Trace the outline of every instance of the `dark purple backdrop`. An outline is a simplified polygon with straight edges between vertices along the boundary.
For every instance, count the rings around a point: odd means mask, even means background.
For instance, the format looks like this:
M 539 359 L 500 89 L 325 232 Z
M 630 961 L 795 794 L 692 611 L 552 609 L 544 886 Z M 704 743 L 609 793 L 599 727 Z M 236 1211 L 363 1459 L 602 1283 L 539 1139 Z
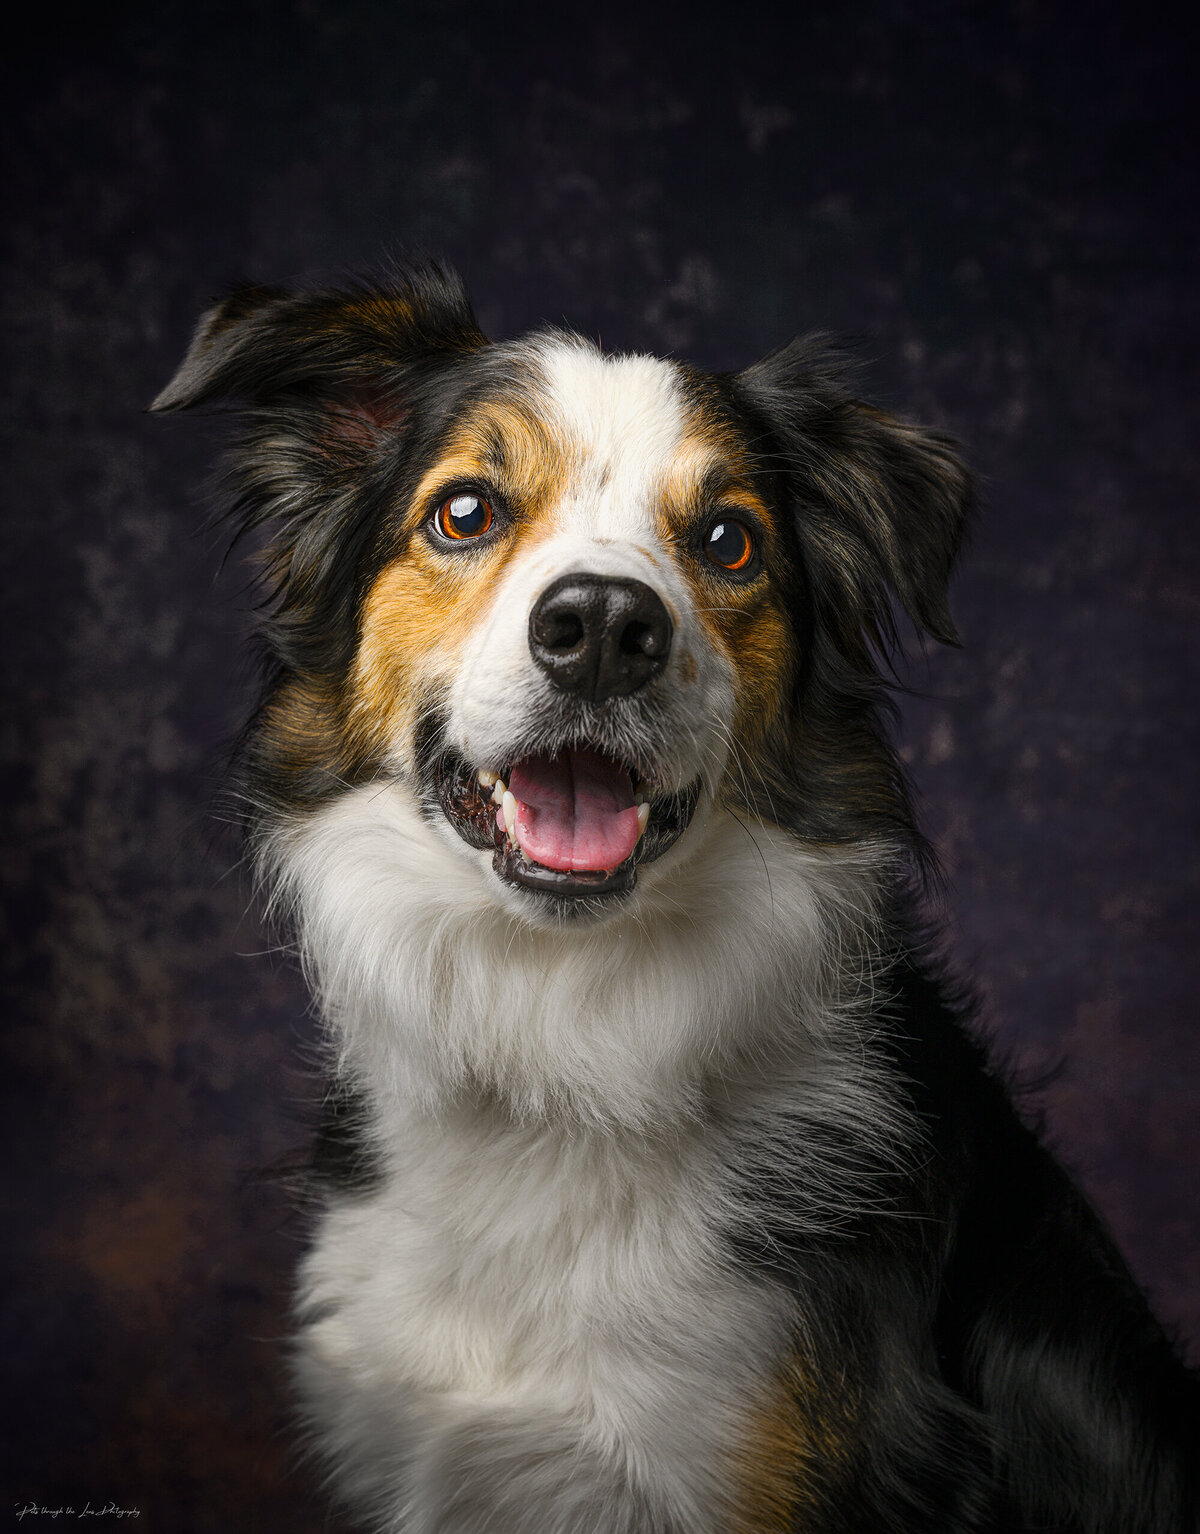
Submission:
M 440 252 L 465 270 L 485 329 L 508 335 L 543 319 L 716 366 L 740 365 L 804 328 L 830 327 L 862 342 L 877 398 L 960 434 L 985 481 L 986 509 L 954 595 L 966 649 L 918 665 L 903 746 L 950 879 L 956 953 L 975 971 L 995 1034 L 1024 1068 L 1059 1071 L 1040 1096 L 1049 1132 L 1111 1223 L 1162 1315 L 1200 1345 L 1200 1040 L 1195 1023 L 1196 791 L 1197 192 L 1190 42 L 1097 7 L 819 4 L 781 33 L 741 6 L 726 21 L 661 23 L 601 6 L 594 21 L 531 20 L 523 7 L 300 2 L 291 5 L 96 7 L 89 23 L 54 10 L 11 55 L 5 339 L 10 397 L 4 585 L 9 906 L 5 1243 L 14 1299 L 5 1312 L 4 1498 L 141 1508 L 140 1529 L 303 1532 L 326 1526 L 306 1474 L 290 1470 L 280 1365 L 288 1277 L 302 1233 L 279 1186 L 257 1174 L 303 1145 L 313 1030 L 297 978 L 265 945 L 228 851 L 212 851 L 208 806 L 223 741 L 248 703 L 240 646 L 248 625 L 240 572 L 214 583 L 217 552 L 197 531 L 216 431 L 139 414 L 178 361 L 197 311 L 227 277 L 278 278 L 368 263 L 387 249 Z

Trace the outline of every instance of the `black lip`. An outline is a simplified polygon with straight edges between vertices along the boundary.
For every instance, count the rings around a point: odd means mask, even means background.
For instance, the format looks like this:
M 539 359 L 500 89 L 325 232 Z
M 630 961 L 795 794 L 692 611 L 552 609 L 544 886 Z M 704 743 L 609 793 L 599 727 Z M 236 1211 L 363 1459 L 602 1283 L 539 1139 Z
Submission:
M 627 894 L 633 889 L 636 879 L 636 852 L 614 870 L 599 872 L 568 872 L 551 869 L 530 860 L 504 837 L 505 845 L 498 847 L 493 856 L 493 868 L 501 877 L 526 889 L 564 899 L 601 898 Z
M 648 826 L 633 853 L 616 869 L 597 872 L 568 872 L 551 869 L 532 861 L 499 830 L 489 792 L 479 786 L 475 769 L 456 753 L 445 752 L 433 763 L 432 785 L 440 810 L 465 842 L 478 850 L 493 850 L 493 869 L 502 880 L 521 888 L 561 900 L 591 900 L 627 896 L 634 888 L 639 867 L 662 856 L 680 838 L 692 820 L 699 798 L 699 779 L 680 792 L 652 798 Z

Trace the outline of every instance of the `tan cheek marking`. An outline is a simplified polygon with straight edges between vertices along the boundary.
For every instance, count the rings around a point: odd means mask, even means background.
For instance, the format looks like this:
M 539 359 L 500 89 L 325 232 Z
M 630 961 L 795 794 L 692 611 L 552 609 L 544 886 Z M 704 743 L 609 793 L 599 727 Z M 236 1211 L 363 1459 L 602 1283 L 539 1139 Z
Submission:
M 730 583 L 723 586 L 697 572 L 688 574 L 697 615 L 717 650 L 728 658 L 734 673 L 735 708 L 732 733 L 737 746 L 737 760 L 732 764 L 733 782 L 740 783 L 745 769 L 772 735 L 780 718 L 797 664 L 791 627 L 771 595 L 752 588 L 739 588 Z
M 305 798 L 305 784 L 312 785 L 314 772 L 347 779 L 354 770 L 353 754 L 342 731 L 340 707 L 337 698 L 310 681 L 297 679 L 290 682 L 274 695 L 267 707 L 257 734 L 257 749 L 267 756 L 272 777 L 293 785 L 297 799 Z
M 753 750 L 778 720 L 795 664 L 791 629 L 783 615 L 772 602 L 767 602 L 754 613 L 734 611 L 718 615 L 718 621 L 724 633 L 725 643 L 737 675 L 737 715 L 735 723 L 738 738 Z
M 367 753 L 378 756 L 399 743 L 407 762 L 422 707 L 447 690 L 456 672 L 468 635 L 488 608 L 513 538 L 498 539 L 487 552 L 440 556 L 416 534 L 407 553 L 379 576 L 366 601 L 354 674 L 350 725 L 352 736 Z

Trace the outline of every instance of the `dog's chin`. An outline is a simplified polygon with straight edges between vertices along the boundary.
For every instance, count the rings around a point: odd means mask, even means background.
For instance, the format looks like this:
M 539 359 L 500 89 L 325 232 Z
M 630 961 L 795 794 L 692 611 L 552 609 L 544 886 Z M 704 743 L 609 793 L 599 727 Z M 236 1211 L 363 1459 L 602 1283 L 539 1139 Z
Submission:
M 700 798 L 699 778 L 677 791 L 644 793 L 645 825 L 631 851 L 611 866 L 593 869 L 555 867 L 537 860 L 503 821 L 503 796 L 497 792 L 494 781 L 509 782 L 511 766 L 497 773 L 483 772 L 455 753 L 446 751 L 435 760 L 429 775 L 431 813 L 440 814 L 468 847 L 492 853 L 491 866 L 502 899 L 536 921 L 588 920 L 613 914 L 635 891 L 640 868 L 662 857 L 684 836 L 690 826 Z M 615 765 L 619 772 L 627 772 L 632 786 L 637 781 L 635 771 Z

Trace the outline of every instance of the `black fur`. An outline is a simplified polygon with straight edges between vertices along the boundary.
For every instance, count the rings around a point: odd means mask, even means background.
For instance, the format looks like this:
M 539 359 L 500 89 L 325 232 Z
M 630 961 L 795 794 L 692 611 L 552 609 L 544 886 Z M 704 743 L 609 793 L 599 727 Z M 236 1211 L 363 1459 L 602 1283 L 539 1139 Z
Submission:
M 342 1195 L 368 1192 L 380 1186 L 384 1175 L 379 1156 L 369 1136 L 370 1115 L 360 1090 L 343 1079 L 334 1079 L 325 1097 L 311 1156 L 311 1174 L 321 1188 Z
M 923 1134 L 919 1163 L 906 1174 L 893 1163 L 865 1173 L 873 1201 L 839 1231 L 798 1239 L 786 1189 L 803 1181 L 804 1165 L 778 1165 L 775 1178 L 752 1189 L 768 1241 L 739 1249 L 739 1259 L 796 1285 L 808 1313 L 820 1317 L 820 1336 L 803 1340 L 821 1375 L 815 1398 L 829 1415 L 818 1423 L 841 1447 L 807 1478 L 821 1513 L 794 1526 L 855 1534 L 886 1530 L 948 1534 L 1136 1534 L 1191 1534 L 1200 1519 L 1200 1380 L 1181 1365 L 1095 1213 L 1013 1106 L 1012 1094 L 973 1035 L 966 1005 L 918 944 L 899 949 L 887 975 L 874 1045 L 884 1051 Z

